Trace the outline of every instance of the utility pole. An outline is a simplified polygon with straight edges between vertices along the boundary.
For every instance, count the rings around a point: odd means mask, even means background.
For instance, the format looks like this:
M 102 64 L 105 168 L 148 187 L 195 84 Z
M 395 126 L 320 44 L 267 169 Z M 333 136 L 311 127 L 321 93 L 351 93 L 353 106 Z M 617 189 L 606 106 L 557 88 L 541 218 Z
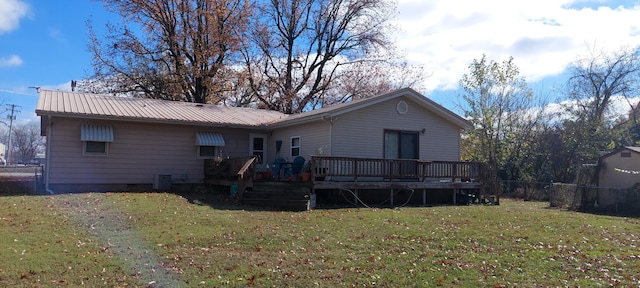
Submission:
M 11 111 L 11 113 L 6 117 L 8 118 L 10 122 L 9 127 L 9 134 L 7 150 L 6 154 L 7 158 L 7 164 L 13 163 L 11 162 L 12 142 L 12 127 L 13 121 L 17 119 L 16 118 L 15 113 L 19 113 L 21 111 L 17 108 L 21 107 L 21 106 L 14 104 L 9 104 L 6 106 L 11 107 L 6 110 L 7 111 Z

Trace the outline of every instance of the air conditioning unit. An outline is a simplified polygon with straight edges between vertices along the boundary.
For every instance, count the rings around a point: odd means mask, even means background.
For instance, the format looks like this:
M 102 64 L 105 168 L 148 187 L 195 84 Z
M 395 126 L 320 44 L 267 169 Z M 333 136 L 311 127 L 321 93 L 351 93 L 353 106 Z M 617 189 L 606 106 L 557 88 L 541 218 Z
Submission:
M 172 175 L 170 174 L 155 174 L 154 179 L 153 185 L 153 189 L 158 190 L 169 190 L 171 189 Z

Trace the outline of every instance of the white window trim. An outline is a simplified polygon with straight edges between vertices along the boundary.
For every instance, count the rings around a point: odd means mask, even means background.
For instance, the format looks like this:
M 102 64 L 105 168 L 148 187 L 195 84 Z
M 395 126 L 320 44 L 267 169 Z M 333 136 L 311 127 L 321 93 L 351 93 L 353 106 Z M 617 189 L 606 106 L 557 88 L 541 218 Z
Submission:
M 294 136 L 290 138 L 290 157 L 296 157 L 301 155 L 301 137 L 299 136 Z M 297 139 L 296 138 L 298 139 L 298 146 L 294 146 L 293 143 L 293 139 Z M 296 148 L 298 149 L 298 155 L 293 155 L 293 149 Z
M 109 142 L 95 141 L 82 141 L 83 145 L 82 150 L 82 156 L 102 156 L 102 157 L 110 155 L 109 154 Z M 105 145 L 105 153 L 87 152 L 86 147 L 87 149 L 86 144 L 88 142 L 93 142 L 104 143 Z

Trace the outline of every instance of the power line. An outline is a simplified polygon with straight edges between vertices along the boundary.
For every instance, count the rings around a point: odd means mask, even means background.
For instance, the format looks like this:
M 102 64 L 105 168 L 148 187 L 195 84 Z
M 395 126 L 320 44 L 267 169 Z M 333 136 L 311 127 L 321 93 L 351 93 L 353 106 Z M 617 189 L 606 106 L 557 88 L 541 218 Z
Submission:
M 17 95 L 28 96 L 38 96 L 38 94 L 29 94 L 25 92 L 14 91 L 10 90 L 0 89 L 0 92 L 3 93 L 13 94 Z
M 17 119 L 16 118 L 15 114 L 21 112 L 18 108 L 22 106 L 20 106 L 15 104 L 9 104 L 6 106 L 11 107 L 6 109 L 6 111 L 11 111 L 11 113 L 6 117 L 8 118 L 10 123 L 9 126 L 9 136 L 7 150 L 6 154 L 7 158 L 7 163 L 11 163 L 12 158 L 11 160 L 12 142 L 12 127 L 13 121 Z

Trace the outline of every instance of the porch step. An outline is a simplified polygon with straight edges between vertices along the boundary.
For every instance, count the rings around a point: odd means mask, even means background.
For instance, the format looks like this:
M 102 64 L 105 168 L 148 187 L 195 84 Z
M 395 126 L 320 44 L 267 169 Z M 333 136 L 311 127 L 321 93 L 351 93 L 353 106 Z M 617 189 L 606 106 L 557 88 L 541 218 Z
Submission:
M 243 204 L 259 207 L 267 207 L 277 209 L 284 209 L 294 211 L 303 211 L 309 209 L 310 199 L 309 195 L 311 190 L 309 187 L 301 182 L 254 182 L 252 190 L 245 191 L 243 195 Z

